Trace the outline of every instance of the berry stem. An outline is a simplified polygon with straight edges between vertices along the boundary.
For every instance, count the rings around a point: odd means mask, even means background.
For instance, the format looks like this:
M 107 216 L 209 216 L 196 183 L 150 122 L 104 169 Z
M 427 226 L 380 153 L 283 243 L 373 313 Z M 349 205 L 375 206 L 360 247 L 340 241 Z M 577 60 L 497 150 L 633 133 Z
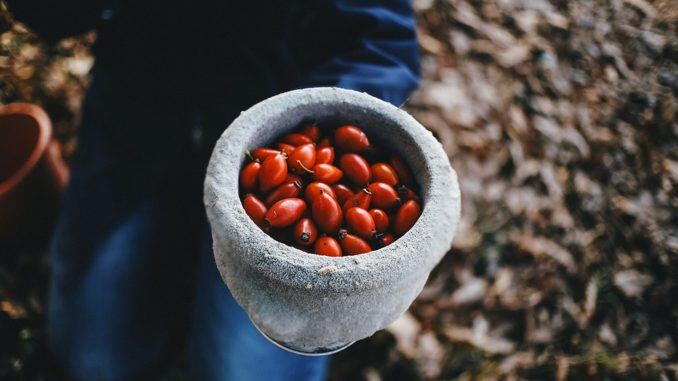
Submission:
M 314 172 L 313 170 L 309 169 L 303 165 L 303 163 L 299 160 L 297 160 L 297 163 L 300 165 L 302 169 L 308 173 L 309 173 L 313 174 Z

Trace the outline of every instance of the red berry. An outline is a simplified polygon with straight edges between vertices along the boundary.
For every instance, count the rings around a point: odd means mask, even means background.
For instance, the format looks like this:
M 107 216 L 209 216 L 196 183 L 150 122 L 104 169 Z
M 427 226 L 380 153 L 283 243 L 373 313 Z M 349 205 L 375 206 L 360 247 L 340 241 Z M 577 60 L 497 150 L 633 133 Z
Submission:
M 293 235 L 294 239 L 299 245 L 304 246 L 310 246 L 315 242 L 317 238 L 318 232 L 317 228 L 313 221 L 309 218 L 301 218 L 296 224 L 293 231 Z
M 283 183 L 287 176 L 288 172 L 286 160 L 284 154 L 278 154 L 267 157 L 262 164 L 257 177 L 260 190 L 265 193 Z
M 338 168 L 332 165 L 328 164 L 318 164 L 313 167 L 314 175 L 315 180 L 329 184 L 333 184 L 339 181 L 343 177 L 343 172 Z
M 315 243 L 314 250 L 316 254 L 334 257 L 338 257 L 342 256 L 342 251 L 341 247 L 337 241 L 331 237 L 325 236 L 317 239 Z
M 343 208 L 344 214 L 349 209 L 353 207 L 358 207 L 368 210 L 372 199 L 372 194 L 368 189 L 364 188 L 356 193 L 343 204 Z
M 347 255 L 354 255 L 367 253 L 371 251 L 371 247 L 366 241 L 359 237 L 355 235 L 346 232 L 346 230 L 342 230 L 339 234 L 339 240 L 344 253 Z
M 297 174 L 303 174 L 308 173 L 315 164 L 316 160 L 316 150 L 314 144 L 305 144 L 296 147 L 292 153 L 288 155 L 287 161 L 289 169 L 293 172 Z
M 351 207 L 346 213 L 345 218 L 350 231 L 365 239 L 370 239 L 376 233 L 375 222 L 370 213 L 364 209 L 356 207 Z
M 320 130 L 318 126 L 314 123 L 310 123 L 305 125 L 300 129 L 299 133 L 306 136 L 312 140 L 313 142 L 317 142 L 319 140 L 320 136 Z
M 360 152 L 370 145 L 369 140 L 362 130 L 354 126 L 347 125 L 337 128 L 334 135 L 335 144 L 344 151 L 358 153 Z
M 264 219 L 267 212 L 267 209 L 265 204 L 255 196 L 251 194 L 247 194 L 243 199 L 243 206 L 248 216 L 254 221 L 256 225 L 263 229 L 266 225 Z
M 252 159 L 240 172 L 240 187 L 245 192 L 259 191 L 265 202 L 251 193 L 244 195 L 242 203 L 246 212 L 255 223 L 278 241 L 286 243 L 302 250 L 328 256 L 337 256 L 362 254 L 393 243 L 396 237 L 403 235 L 415 224 L 422 211 L 420 200 L 413 190 L 413 177 L 407 164 L 397 156 L 389 157 L 372 145 L 364 132 L 356 126 L 347 125 L 337 128 L 332 136 L 322 136 L 322 130 L 314 123 L 306 123 L 297 130 L 282 137 L 277 143 L 277 148 L 259 147 L 246 155 Z M 333 141 L 341 155 L 335 163 L 335 149 Z M 307 187 L 305 181 L 312 181 Z
M 294 151 L 295 147 L 295 146 L 288 144 L 282 143 L 278 143 L 278 149 L 286 155 L 288 156 Z
M 336 198 L 340 205 L 344 205 L 345 202 L 354 195 L 353 191 L 349 188 L 346 186 L 342 184 L 335 184 L 331 186 L 333 191 L 336 196 Z
M 270 227 L 279 228 L 290 226 L 300 219 L 306 208 L 306 204 L 302 199 L 296 198 L 287 198 L 277 202 L 270 208 L 266 214 L 265 221 Z
M 283 183 L 270 193 L 266 200 L 266 205 L 271 206 L 280 200 L 288 198 L 295 198 L 299 196 L 302 186 L 300 182 L 294 182 L 290 183 Z
M 375 223 L 375 228 L 378 233 L 384 233 L 388 229 L 389 223 L 389 218 L 387 213 L 380 209 L 372 209 L 368 212 L 372 217 Z
M 316 164 L 332 164 L 334 161 L 334 148 L 332 147 L 324 147 L 317 149 L 316 156 Z
M 247 191 L 251 191 L 256 187 L 257 177 L 261 169 L 261 163 L 257 160 L 255 160 L 246 165 L 242 171 L 240 175 L 240 185 L 243 190 Z
M 288 174 L 283 183 L 288 183 L 299 182 L 303 187 L 303 180 L 298 176 L 294 174 L 288 172 Z
M 337 232 L 341 225 L 343 217 L 342 211 L 335 199 L 330 196 L 330 194 L 321 191 L 320 194 L 314 198 L 311 208 L 313 218 L 319 228 L 324 232 L 329 234 L 333 234 Z
M 372 180 L 376 182 L 383 182 L 388 184 L 394 187 L 398 182 L 398 176 L 395 170 L 389 165 L 385 163 L 376 163 L 371 166 L 372 176 Z
M 370 167 L 366 160 L 361 156 L 356 154 L 343 154 L 340 159 L 340 166 L 348 179 L 357 184 L 363 186 L 369 183 L 372 175 Z
M 403 184 L 399 184 L 395 186 L 396 192 L 397 192 L 399 197 L 403 203 L 410 200 L 414 199 L 418 199 L 416 195 L 412 190 L 408 188 Z
M 372 201 L 371 205 L 377 208 L 387 210 L 397 205 L 401 201 L 398 197 L 397 193 L 393 187 L 385 183 L 381 182 L 376 182 L 369 185 L 368 188 L 372 195 Z
M 381 239 L 383 246 L 387 246 L 394 242 L 395 238 L 393 235 L 394 234 L 387 233 L 382 236 Z
M 332 143 L 329 137 L 323 137 L 318 143 L 318 148 L 332 147 Z
M 287 144 L 294 146 L 297 146 L 305 144 L 313 143 L 313 140 L 307 136 L 304 135 L 299 133 L 292 133 L 283 137 L 281 140 L 282 143 Z
M 253 158 L 262 162 L 269 156 L 271 155 L 278 154 L 280 151 L 273 149 L 265 147 L 260 147 L 251 152 L 251 154 Z
M 419 203 L 415 200 L 410 200 L 405 203 L 399 208 L 395 218 L 393 226 L 395 233 L 399 236 L 404 234 L 414 225 L 418 218 L 421 213 L 421 207 Z
M 414 184 L 413 182 L 411 173 L 406 163 L 396 156 L 392 156 L 390 160 L 391 167 L 395 170 L 398 176 L 399 181 L 403 184 L 410 188 L 412 188 Z
M 324 192 L 328 194 L 333 198 L 336 199 L 336 195 L 332 188 L 328 185 L 324 183 L 320 182 L 313 182 L 307 186 L 305 192 L 305 198 L 308 204 L 311 205 L 316 197 L 321 193 Z

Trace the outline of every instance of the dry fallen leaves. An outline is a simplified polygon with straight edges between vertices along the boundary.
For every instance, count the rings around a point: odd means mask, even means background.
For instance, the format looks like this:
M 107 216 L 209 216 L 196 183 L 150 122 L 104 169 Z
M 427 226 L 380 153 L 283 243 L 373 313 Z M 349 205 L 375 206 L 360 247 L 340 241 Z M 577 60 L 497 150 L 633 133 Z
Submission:
M 675 329 L 678 325 L 677 253 L 678 115 L 678 8 L 674 0 L 584 0 L 573 2 L 546 0 L 495 0 L 483 2 L 463 0 L 415 0 L 422 53 L 423 82 L 406 108 L 439 138 L 460 178 L 463 198 L 462 218 L 452 251 L 440 264 L 411 311 L 380 334 L 342 353 L 331 376 L 332 380 L 463 379 L 675 379 L 677 375 Z M 58 138 L 72 152 L 75 120 L 91 60 L 86 49 L 93 36 L 65 41 L 51 54 L 18 24 L 12 24 L 3 14 L 0 35 L 0 101 L 31 100 L 47 106 L 55 116 Z M 2 296 L 1 313 L 22 321 L 23 311 Z

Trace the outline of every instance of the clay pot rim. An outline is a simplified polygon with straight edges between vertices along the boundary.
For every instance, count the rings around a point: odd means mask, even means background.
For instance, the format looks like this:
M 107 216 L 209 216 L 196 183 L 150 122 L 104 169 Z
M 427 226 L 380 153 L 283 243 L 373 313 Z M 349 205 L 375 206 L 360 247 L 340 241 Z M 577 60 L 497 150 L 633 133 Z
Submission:
M 38 138 L 35 146 L 28 158 L 20 167 L 17 171 L 4 181 L 0 183 L 0 197 L 2 197 L 16 187 L 30 172 L 38 163 L 40 159 L 43 155 L 50 141 L 52 133 L 52 127 L 51 122 L 46 112 L 40 107 L 31 103 L 16 102 L 0 107 L 0 118 L 10 115 L 25 115 L 31 117 L 37 122 L 38 128 Z
M 319 288 L 342 292 L 352 292 L 381 287 L 412 277 L 414 273 L 430 270 L 446 252 L 435 252 L 423 249 L 430 243 L 426 240 L 435 240 L 449 249 L 458 223 L 460 211 L 460 193 L 456 176 L 440 143 L 408 113 L 367 94 L 345 89 L 324 87 L 296 90 L 274 96 L 244 111 L 226 130 L 215 146 L 208 168 L 205 183 L 205 205 L 215 239 L 215 245 L 225 241 L 238 242 L 236 256 L 253 271 L 262 276 L 270 278 L 290 288 Z M 238 173 L 244 159 L 242 154 L 256 133 L 270 127 L 270 122 L 288 110 L 301 107 L 309 107 L 310 103 L 327 107 L 342 105 L 376 113 L 386 118 L 416 145 L 417 154 L 429 173 L 423 175 L 428 182 L 419 181 L 424 202 L 419 220 L 407 233 L 388 246 L 363 255 L 336 257 L 328 257 L 307 253 L 274 239 L 257 227 L 246 214 L 238 196 Z M 282 273 L 295 275 L 286 279 Z M 356 283 L 354 279 L 361 279 L 362 283 Z M 411 158 L 402 158 L 410 163 Z

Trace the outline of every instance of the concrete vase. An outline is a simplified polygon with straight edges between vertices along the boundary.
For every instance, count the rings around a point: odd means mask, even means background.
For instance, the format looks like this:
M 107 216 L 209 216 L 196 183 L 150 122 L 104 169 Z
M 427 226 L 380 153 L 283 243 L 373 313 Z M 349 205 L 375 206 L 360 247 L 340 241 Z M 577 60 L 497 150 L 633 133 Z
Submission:
M 332 352 L 371 335 L 403 314 L 422 289 L 432 269 L 449 249 L 458 223 L 460 211 L 460 194 L 456 176 L 442 147 L 431 134 L 406 112 L 366 94 L 337 88 L 314 88 L 288 92 L 268 99 L 243 112 L 225 131 L 217 143 L 210 161 L 205 182 L 204 202 L 212 230 L 216 263 L 223 278 L 235 298 L 261 332 L 284 347 L 307 354 Z M 277 241 L 260 230 L 245 213 L 238 195 L 238 175 L 245 161 L 244 151 L 268 144 L 280 136 L 298 127 L 301 121 L 312 119 L 325 126 L 352 124 L 360 126 L 372 140 L 395 152 L 408 162 L 419 184 L 423 203 L 422 215 L 412 229 L 389 246 L 364 255 L 335 258 L 309 254 Z

